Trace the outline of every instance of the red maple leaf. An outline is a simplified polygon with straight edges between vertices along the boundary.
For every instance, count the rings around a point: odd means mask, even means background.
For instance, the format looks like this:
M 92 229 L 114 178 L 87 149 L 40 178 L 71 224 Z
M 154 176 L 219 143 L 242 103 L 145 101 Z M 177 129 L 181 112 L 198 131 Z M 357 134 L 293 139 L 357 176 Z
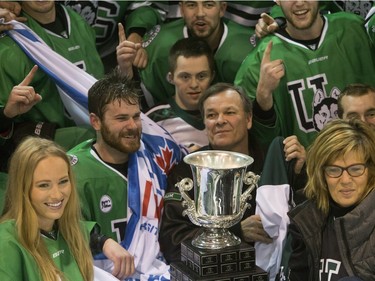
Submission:
M 175 164 L 175 161 L 172 162 L 173 156 L 173 150 L 170 150 L 168 146 L 166 146 L 160 150 L 162 155 L 156 155 L 154 159 L 158 166 L 162 169 L 165 174 L 168 174 Z

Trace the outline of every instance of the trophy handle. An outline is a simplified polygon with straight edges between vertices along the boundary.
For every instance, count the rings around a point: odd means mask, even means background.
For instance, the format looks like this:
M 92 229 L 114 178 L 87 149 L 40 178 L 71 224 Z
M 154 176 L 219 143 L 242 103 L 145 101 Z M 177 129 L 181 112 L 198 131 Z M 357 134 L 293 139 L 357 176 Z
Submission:
M 260 176 L 255 174 L 255 173 L 248 171 L 244 176 L 243 181 L 245 185 L 248 185 L 248 188 L 241 194 L 240 205 L 242 210 L 244 210 L 249 207 L 250 207 L 250 205 L 247 201 L 250 197 L 251 199 L 251 192 L 257 187 L 257 183 L 260 177 Z
M 194 202 L 189 196 L 186 192 L 190 191 L 193 187 L 194 186 L 193 181 L 192 179 L 188 178 L 184 178 L 179 182 L 174 185 L 179 188 L 179 190 L 184 200 L 182 203 L 183 206 L 188 207 L 183 211 L 182 215 L 185 216 L 186 214 L 189 218 L 195 225 L 202 226 L 202 225 L 198 220 L 197 214 Z

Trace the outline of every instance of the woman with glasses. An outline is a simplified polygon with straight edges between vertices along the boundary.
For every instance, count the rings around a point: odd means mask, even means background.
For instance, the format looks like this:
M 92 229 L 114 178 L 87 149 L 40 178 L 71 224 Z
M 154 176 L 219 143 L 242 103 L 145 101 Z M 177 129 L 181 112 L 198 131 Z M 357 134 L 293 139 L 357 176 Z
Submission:
M 374 207 L 375 197 L 375 131 L 363 122 L 354 119 L 349 121 L 341 120 L 333 120 L 325 126 L 309 149 L 307 156 L 307 169 L 308 181 L 304 191 L 308 200 L 288 213 L 291 221 L 289 228 L 292 238 L 292 251 L 289 261 L 289 280 L 329 281 L 348 280 L 375 280 L 375 211 Z

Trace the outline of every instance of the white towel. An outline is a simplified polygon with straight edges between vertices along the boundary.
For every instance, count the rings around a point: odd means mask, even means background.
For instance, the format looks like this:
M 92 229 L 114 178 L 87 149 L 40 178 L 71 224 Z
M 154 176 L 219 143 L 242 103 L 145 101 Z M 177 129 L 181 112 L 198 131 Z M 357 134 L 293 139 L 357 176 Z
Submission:
M 280 185 L 265 185 L 261 186 L 257 189 L 256 202 L 256 214 L 260 215 L 264 229 L 273 240 L 272 244 L 268 244 L 259 242 L 255 242 L 256 258 L 256 265 L 269 273 L 269 280 L 271 281 L 275 280 L 276 275 L 279 271 L 282 256 L 282 252 L 286 241 L 287 228 L 289 224 L 289 217 L 286 215 L 289 210 L 289 201 L 290 187 L 287 183 Z

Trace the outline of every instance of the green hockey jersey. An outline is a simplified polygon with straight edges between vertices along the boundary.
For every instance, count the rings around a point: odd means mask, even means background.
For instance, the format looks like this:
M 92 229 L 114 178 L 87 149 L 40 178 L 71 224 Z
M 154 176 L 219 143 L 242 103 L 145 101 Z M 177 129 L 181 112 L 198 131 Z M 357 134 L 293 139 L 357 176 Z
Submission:
M 127 204 L 128 200 L 127 190 L 128 186 L 127 179 L 123 175 L 113 168 L 102 161 L 92 148 L 93 140 L 90 140 L 77 146 L 69 151 L 72 167 L 76 175 L 77 187 L 80 197 L 82 213 L 85 219 L 95 221 L 101 226 L 101 232 L 118 242 L 120 242 L 124 239 L 127 220 Z
M 318 46 L 315 50 L 278 34 L 266 37 L 259 43 L 257 48 L 244 61 L 236 76 L 235 84 L 242 86 L 251 98 L 255 99 L 261 63 L 264 51 L 269 41 L 273 41 L 271 60 L 282 59 L 285 67 L 285 75 L 281 79 L 278 87 L 273 94 L 274 107 L 277 115 L 276 126 L 284 137 L 296 135 L 303 146 L 307 146 L 312 142 L 316 135 L 328 121 L 337 116 L 337 98 L 343 88 L 350 83 L 365 83 L 375 86 L 375 50 L 369 40 L 364 27 L 362 18 L 353 14 L 342 12 L 325 15 L 325 23 Z
M 151 97 L 154 103 L 165 102 L 174 95 L 174 86 L 167 81 L 167 73 L 169 72 L 168 59 L 169 50 L 176 41 L 189 36 L 188 31 L 184 23 L 184 20 L 180 19 L 167 24 L 155 26 L 152 30 L 145 35 L 143 46 L 147 50 L 149 62 L 146 68 L 140 71 L 140 75 L 144 88 L 146 96 Z M 233 83 L 237 71 L 243 60 L 255 46 L 255 40 L 253 28 L 247 28 L 229 20 L 224 20 L 224 32 L 219 46 L 215 53 L 214 57 L 216 66 L 215 75 L 215 82 L 224 82 Z M 149 106 L 155 105 L 151 103 Z M 232 47 L 235 43 L 235 48 Z
M 95 36 L 94 32 L 80 16 L 68 8 L 64 8 L 64 12 L 66 16 L 68 24 L 67 37 L 61 36 L 48 31 L 42 27 L 39 23 L 26 14 L 22 14 L 28 19 L 26 24 L 36 33 L 55 51 L 90 74 L 100 79 L 104 73 L 103 67 L 95 45 Z M 67 115 L 54 82 L 40 68 L 35 75 L 30 85 L 34 87 L 36 93 L 38 93 L 42 96 L 42 100 L 26 113 L 20 115 L 14 119 L 14 123 L 20 123 L 28 121 L 53 123 L 60 127 L 67 127 L 75 125 Z M 2 71 L 0 87 L 0 107 L 5 106 L 12 88 L 22 82 L 35 64 L 28 57 L 24 52 L 10 37 L 7 36 L 0 39 L 0 67 Z
M 208 145 L 208 139 L 204 124 L 199 111 L 187 111 L 180 108 L 174 98 L 170 98 L 169 103 L 157 105 L 149 110 L 146 114 L 149 117 L 168 132 L 174 139 L 178 143 L 188 148 L 195 147 L 202 147 Z
M 151 3 L 148 1 L 65 1 L 65 5 L 66 5 L 72 8 L 78 13 L 94 28 L 96 35 L 96 42 L 99 53 L 103 57 L 115 52 L 118 44 L 118 23 L 123 23 L 127 35 L 129 35 L 132 29 L 143 29 L 147 31 L 157 24 L 160 24 L 165 16 L 166 12 L 156 6 L 157 3 Z

